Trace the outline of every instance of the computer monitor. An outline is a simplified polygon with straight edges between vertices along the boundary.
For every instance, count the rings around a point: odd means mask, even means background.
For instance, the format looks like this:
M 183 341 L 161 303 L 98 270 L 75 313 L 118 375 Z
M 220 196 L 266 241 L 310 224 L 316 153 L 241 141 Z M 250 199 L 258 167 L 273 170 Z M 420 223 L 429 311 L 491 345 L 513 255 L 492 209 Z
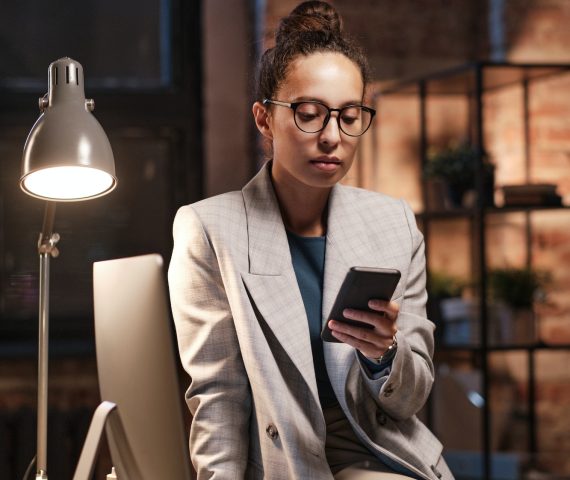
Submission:
M 126 441 L 109 438 L 109 448 L 118 479 L 137 478 L 141 480 L 171 479 L 182 480 L 191 478 L 191 469 L 183 416 L 163 268 L 163 260 L 159 254 L 141 256 L 96 262 L 93 268 L 96 353 L 101 400 L 115 403 Z

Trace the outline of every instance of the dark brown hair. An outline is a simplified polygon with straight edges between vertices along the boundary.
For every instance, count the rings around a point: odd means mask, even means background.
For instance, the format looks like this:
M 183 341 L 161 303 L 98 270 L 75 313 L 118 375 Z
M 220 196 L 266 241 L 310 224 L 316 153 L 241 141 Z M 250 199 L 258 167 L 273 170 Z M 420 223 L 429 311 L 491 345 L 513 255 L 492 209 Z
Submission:
M 293 61 L 300 56 L 306 56 L 318 52 L 336 52 L 344 55 L 359 67 L 365 87 L 370 79 L 368 62 L 361 48 L 343 33 L 341 18 L 335 9 L 328 3 L 321 1 L 307 1 L 300 4 L 286 17 L 281 20 L 275 36 L 275 46 L 266 50 L 261 58 L 257 86 L 257 100 L 261 101 L 266 98 L 271 99 L 286 76 Z

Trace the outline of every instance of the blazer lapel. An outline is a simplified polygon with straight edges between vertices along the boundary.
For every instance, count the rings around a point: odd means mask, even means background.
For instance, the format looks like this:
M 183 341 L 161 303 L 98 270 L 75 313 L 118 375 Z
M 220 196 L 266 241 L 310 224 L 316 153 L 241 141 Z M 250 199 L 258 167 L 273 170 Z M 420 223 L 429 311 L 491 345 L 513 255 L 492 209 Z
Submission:
M 336 185 L 331 191 L 327 227 L 327 242 L 326 246 L 323 303 L 323 326 L 327 320 L 337 294 L 348 270 L 353 266 L 386 267 L 391 267 L 391 258 L 382 250 L 382 244 L 377 240 L 384 235 L 376 233 L 383 227 L 375 224 L 375 234 L 371 234 L 371 229 L 368 223 L 372 217 L 376 222 L 381 216 L 381 212 L 376 211 L 372 213 L 367 208 L 366 201 L 359 195 L 362 191 L 340 185 Z M 325 359 L 330 380 L 339 400 L 344 396 L 344 390 L 347 376 L 354 359 L 354 351 L 352 347 L 342 343 L 336 343 L 324 342 Z M 378 202 L 374 207 L 378 209 Z M 392 228 L 388 224 L 385 228 Z
M 329 201 L 329 210 L 327 224 L 327 236 L 324 272 L 322 322 L 323 326 L 329 320 L 328 316 L 343 280 L 350 267 L 362 264 L 363 236 L 362 227 L 359 222 L 355 222 L 356 231 L 349 232 L 343 227 L 355 212 L 351 211 L 350 205 L 346 202 L 345 193 L 338 184 L 332 189 Z M 344 395 L 343 391 L 345 382 L 352 363 L 353 348 L 343 343 L 336 343 L 324 342 L 324 354 L 330 381 L 339 400 Z
M 308 322 L 304 305 L 292 264 L 288 242 L 267 164 L 257 176 L 243 188 L 242 193 L 244 198 L 248 228 L 249 272 L 241 274 L 255 306 L 287 354 L 302 376 L 312 392 L 318 405 L 319 404 L 317 387 L 313 363 Z

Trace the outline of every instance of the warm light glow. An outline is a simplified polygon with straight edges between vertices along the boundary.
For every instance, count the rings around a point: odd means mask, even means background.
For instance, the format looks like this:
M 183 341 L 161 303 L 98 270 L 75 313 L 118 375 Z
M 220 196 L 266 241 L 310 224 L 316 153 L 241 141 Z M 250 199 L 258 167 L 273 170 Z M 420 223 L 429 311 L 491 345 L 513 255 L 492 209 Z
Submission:
M 80 200 L 95 197 L 107 193 L 115 187 L 115 179 L 109 174 L 103 171 L 96 169 L 87 167 L 67 166 L 49 168 L 36 171 L 26 176 L 23 180 L 23 187 L 28 193 L 41 198 L 64 201 L 69 200 Z

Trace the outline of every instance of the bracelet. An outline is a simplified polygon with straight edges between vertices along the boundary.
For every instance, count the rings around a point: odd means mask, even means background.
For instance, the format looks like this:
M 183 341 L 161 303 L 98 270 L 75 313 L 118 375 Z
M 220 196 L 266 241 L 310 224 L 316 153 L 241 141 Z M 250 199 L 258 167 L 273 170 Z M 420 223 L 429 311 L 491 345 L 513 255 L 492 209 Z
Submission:
M 387 349 L 384 353 L 377 358 L 373 359 L 375 363 L 379 364 L 386 360 L 391 359 L 395 354 L 397 347 L 397 342 L 396 335 L 393 335 L 392 339 L 392 343 Z

